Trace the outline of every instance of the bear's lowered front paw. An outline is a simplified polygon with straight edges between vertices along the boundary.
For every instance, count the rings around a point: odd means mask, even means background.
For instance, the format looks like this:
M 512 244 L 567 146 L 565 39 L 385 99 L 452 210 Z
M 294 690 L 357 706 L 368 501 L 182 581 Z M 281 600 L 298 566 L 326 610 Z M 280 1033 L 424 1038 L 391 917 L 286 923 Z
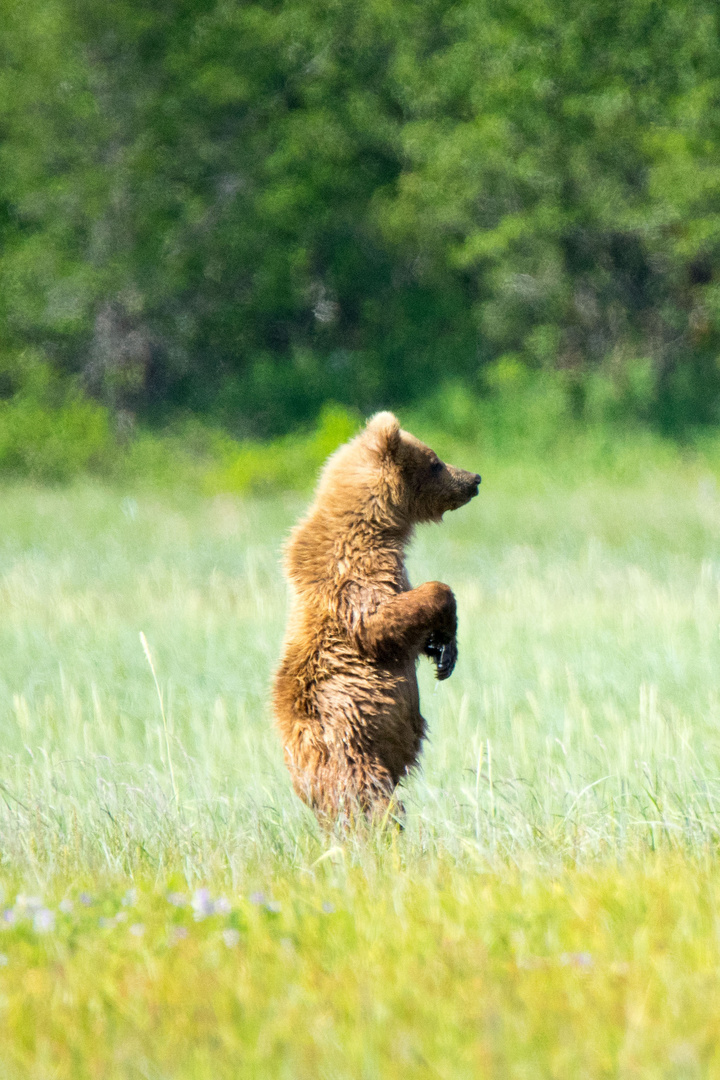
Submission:
M 449 678 L 453 671 L 457 660 L 457 641 L 455 636 L 448 640 L 441 639 L 439 635 L 431 635 L 425 647 L 425 653 L 436 665 L 436 678 L 441 681 Z

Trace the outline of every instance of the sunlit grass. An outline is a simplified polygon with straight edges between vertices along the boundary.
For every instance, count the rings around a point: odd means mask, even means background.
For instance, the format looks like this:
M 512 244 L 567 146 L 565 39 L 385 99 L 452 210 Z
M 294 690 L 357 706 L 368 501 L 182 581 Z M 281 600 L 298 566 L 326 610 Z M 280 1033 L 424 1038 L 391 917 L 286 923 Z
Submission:
M 222 912 L 211 915 L 194 894 L 142 883 L 129 899 L 120 880 L 52 896 L 62 907 L 51 930 L 34 931 L 27 898 L 6 911 L 17 921 L 0 933 L 0 1052 L 6 1077 L 229 1077 L 448 1077 L 688 1077 L 717 1075 L 720 947 L 717 932 L 720 874 L 715 866 L 665 854 L 622 868 L 605 865 L 549 874 L 507 867 L 490 872 L 447 861 L 406 863 L 388 851 L 383 858 L 365 856 L 363 868 L 329 860 L 295 876 L 274 866 L 272 890 L 224 891 Z
M 303 506 L 301 496 L 252 501 L 116 491 L 90 486 L 61 490 L 9 487 L 3 492 L 0 522 L 0 877 L 7 916 L 0 917 L 0 1054 L 8 1077 L 119 1077 L 672 1076 L 715 1076 L 718 954 L 720 723 L 720 499 L 709 463 L 676 456 L 619 473 L 598 469 L 574 485 L 567 465 L 502 469 L 457 459 L 486 473 L 479 500 L 439 526 L 420 529 L 411 556 L 412 580 L 443 578 L 457 591 L 460 614 L 460 661 L 450 682 L 437 685 L 428 664 L 421 667 L 421 695 L 430 730 L 421 773 L 408 784 L 404 834 L 324 836 L 292 792 L 270 721 L 268 685 L 283 633 L 286 600 L 277 557 L 282 537 Z M 203 887 L 227 902 L 196 920 L 191 900 Z M 152 650 L 167 728 L 139 632 Z

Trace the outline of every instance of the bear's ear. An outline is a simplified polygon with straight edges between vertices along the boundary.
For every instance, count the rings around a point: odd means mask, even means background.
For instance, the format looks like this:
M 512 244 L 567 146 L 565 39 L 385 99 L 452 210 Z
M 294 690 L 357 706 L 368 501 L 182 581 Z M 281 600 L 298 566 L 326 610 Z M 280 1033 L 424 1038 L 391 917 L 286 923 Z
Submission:
M 377 451 L 381 457 L 394 457 L 400 445 L 401 436 L 399 422 L 391 412 L 385 411 L 376 414 L 369 419 L 366 426 L 366 433 L 372 440 Z

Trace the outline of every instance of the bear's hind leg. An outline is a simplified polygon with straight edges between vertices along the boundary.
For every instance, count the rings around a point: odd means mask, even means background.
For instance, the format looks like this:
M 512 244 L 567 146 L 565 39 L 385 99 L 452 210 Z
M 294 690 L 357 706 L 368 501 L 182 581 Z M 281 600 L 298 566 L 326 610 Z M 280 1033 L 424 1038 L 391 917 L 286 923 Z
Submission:
M 322 776 L 316 777 L 311 804 L 321 822 L 340 822 L 347 826 L 362 822 L 378 825 L 400 819 L 404 814 L 404 808 L 398 797 L 397 786 L 388 770 L 379 761 L 353 761 L 345 760 L 339 763 L 328 762 Z

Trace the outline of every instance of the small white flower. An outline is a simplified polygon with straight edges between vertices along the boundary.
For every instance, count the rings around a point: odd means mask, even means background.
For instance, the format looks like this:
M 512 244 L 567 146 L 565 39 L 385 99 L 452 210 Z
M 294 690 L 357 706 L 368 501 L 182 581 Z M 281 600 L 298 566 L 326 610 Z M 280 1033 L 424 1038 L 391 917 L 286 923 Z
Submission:
M 26 896 L 23 894 L 18 894 L 16 897 L 15 907 L 32 914 L 42 908 L 43 908 L 43 902 L 41 898 L 32 896 Z
M 231 903 L 224 897 L 219 897 L 214 903 L 214 913 L 219 914 L 229 914 L 232 909 Z
M 41 907 L 35 911 L 33 919 L 33 928 L 36 932 L 43 933 L 53 931 L 55 923 L 55 913 L 49 909 Z
M 223 931 L 222 935 L 225 945 L 229 948 L 237 946 L 240 940 L 240 935 L 237 929 L 230 928 Z
M 129 933 L 138 938 L 141 938 L 145 932 L 145 928 L 144 924 L 140 923 L 134 923 L 129 928 Z
M 64 914 L 71 914 L 74 907 L 72 899 L 65 898 L 61 900 L 58 906 L 59 910 Z
M 134 888 L 130 888 L 125 894 L 122 899 L 122 906 L 134 906 L 136 902 L 137 896 L 137 890 Z
M 0 967 L 4 967 L 9 963 L 9 959 L 7 955 L 0 953 Z

